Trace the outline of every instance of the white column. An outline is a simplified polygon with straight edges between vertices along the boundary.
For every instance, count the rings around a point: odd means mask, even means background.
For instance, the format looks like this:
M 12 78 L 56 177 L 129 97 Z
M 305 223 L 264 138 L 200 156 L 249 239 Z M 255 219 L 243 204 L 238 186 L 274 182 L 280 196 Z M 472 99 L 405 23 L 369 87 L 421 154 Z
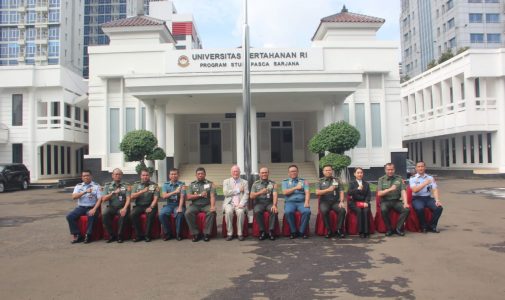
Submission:
M 156 105 L 155 111 L 156 115 L 156 135 L 158 142 L 159 147 L 165 150 L 166 148 L 166 107 L 163 103 L 162 105 Z M 162 160 L 158 160 L 156 161 L 158 172 L 158 182 L 163 183 L 167 180 L 166 171 L 166 160 L 164 159 Z
M 326 103 L 324 104 L 323 119 L 323 127 L 325 127 L 329 125 L 333 122 L 334 113 L 333 111 L 334 107 L 333 103 Z
M 496 101 L 497 108 L 498 112 L 499 120 L 498 130 L 496 136 L 496 141 L 492 141 L 492 144 L 496 144 L 493 150 L 492 155 L 493 161 L 496 161 L 498 164 L 493 163 L 493 165 L 497 165 L 499 169 L 499 172 L 504 173 L 505 171 L 505 155 L 502 154 L 505 152 L 505 122 L 502 117 L 505 116 L 505 101 Z M 497 78 L 495 87 L 496 99 L 505 99 L 505 80 L 503 77 Z
M 145 103 L 146 109 L 146 130 L 149 131 L 153 132 L 154 135 L 155 133 L 155 118 L 154 105 L 151 103 Z
M 37 120 L 37 100 L 35 97 L 35 89 L 29 89 L 29 92 L 27 94 L 27 98 L 29 105 L 29 112 L 30 116 L 28 125 L 29 127 L 29 138 L 28 149 L 22 151 L 25 152 L 28 150 L 28 161 L 32 164 L 28 166 L 31 171 L 30 173 L 31 179 L 37 180 L 40 175 L 40 160 L 45 159 L 41 157 L 39 159 L 37 138 L 36 132 Z
M 256 108 L 253 106 L 251 106 L 251 112 L 250 110 L 251 118 L 251 170 L 252 174 L 259 174 L 258 167 L 258 142 L 257 125 Z
M 243 127 L 243 111 L 241 107 L 237 107 L 236 110 L 236 146 L 237 164 L 243 172 L 244 168 L 244 145 L 243 140 L 244 142 Z

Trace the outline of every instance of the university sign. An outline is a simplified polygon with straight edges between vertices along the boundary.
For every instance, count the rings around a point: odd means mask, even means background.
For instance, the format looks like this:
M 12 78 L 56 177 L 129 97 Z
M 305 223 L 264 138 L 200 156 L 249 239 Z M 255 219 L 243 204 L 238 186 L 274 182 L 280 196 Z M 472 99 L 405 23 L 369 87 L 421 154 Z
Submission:
M 172 73 L 189 72 L 193 73 L 204 72 L 219 72 L 242 71 L 243 58 L 241 49 L 216 49 L 214 50 L 198 50 L 186 51 L 176 50 L 168 54 L 168 61 L 167 73 Z M 322 70 L 324 69 L 322 49 L 318 48 L 310 49 L 251 49 L 250 56 L 251 71 L 297 71 Z

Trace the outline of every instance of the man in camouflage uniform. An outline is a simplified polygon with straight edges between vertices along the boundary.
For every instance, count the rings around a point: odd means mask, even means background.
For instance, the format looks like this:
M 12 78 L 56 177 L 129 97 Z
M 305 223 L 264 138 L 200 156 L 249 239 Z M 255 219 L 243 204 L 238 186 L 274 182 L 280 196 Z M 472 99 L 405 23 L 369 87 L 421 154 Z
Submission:
M 160 193 L 158 185 L 150 180 L 150 173 L 146 170 L 141 170 L 141 181 L 135 182 L 131 191 L 131 198 L 135 203 L 130 215 L 132 221 L 136 236 L 132 241 L 137 242 L 143 240 L 150 243 L 151 239 L 150 233 L 152 226 L 157 216 L 157 204 Z M 146 213 L 147 221 L 145 234 L 141 229 L 140 217 L 142 213 Z
M 268 168 L 264 167 L 259 170 L 260 179 L 253 184 L 251 189 L 250 198 L 255 201 L 254 210 L 256 221 L 260 229 L 260 233 L 259 240 L 264 240 L 268 237 L 265 232 L 265 228 L 263 216 L 265 211 L 269 211 L 269 234 L 268 236 L 270 240 L 275 240 L 275 222 L 278 211 L 277 206 L 278 199 L 277 186 L 274 181 L 269 180 L 269 172 Z
M 385 175 L 379 178 L 377 188 L 378 196 L 381 197 L 381 202 L 380 207 L 383 219 L 387 229 L 386 236 L 391 236 L 394 232 L 400 236 L 404 236 L 405 234 L 402 228 L 410 212 L 409 206 L 407 202 L 406 187 L 401 176 L 395 174 L 395 169 L 394 164 L 388 162 L 385 166 Z M 395 231 L 393 231 L 389 217 L 389 212 L 392 208 L 400 214 Z
M 206 179 L 206 170 L 202 167 L 196 168 L 196 176 L 197 180 L 193 181 L 188 187 L 187 192 L 187 200 L 193 202 L 187 209 L 185 215 L 189 228 L 193 237 L 192 241 L 196 242 L 200 240 L 202 236 L 196 223 L 197 214 L 201 212 L 206 212 L 205 226 L 203 238 L 206 242 L 210 241 L 211 230 L 215 221 L 216 214 L 215 199 L 215 188 L 212 182 Z
M 333 177 L 333 168 L 330 164 L 323 167 L 323 173 L 324 177 L 320 178 L 316 191 L 316 195 L 320 197 L 319 207 L 321 215 L 322 215 L 325 227 L 327 230 L 326 238 L 331 238 L 333 234 L 330 224 L 330 218 L 329 216 L 330 210 L 334 210 L 338 216 L 338 222 L 336 230 L 336 235 L 339 239 L 345 237 L 343 229 L 343 226 L 346 214 L 344 193 L 342 184 L 338 178 Z
M 126 183 L 121 181 L 123 174 L 122 169 L 117 168 L 112 171 L 112 181 L 105 184 L 102 194 L 102 198 L 101 199 L 102 203 L 107 203 L 107 207 L 102 215 L 103 224 L 109 235 L 108 243 L 110 243 L 117 240 L 118 244 L 123 242 L 123 229 L 128 218 L 130 207 L 130 201 L 131 187 Z M 116 215 L 119 216 L 118 227 L 118 231 L 113 233 L 112 222 Z

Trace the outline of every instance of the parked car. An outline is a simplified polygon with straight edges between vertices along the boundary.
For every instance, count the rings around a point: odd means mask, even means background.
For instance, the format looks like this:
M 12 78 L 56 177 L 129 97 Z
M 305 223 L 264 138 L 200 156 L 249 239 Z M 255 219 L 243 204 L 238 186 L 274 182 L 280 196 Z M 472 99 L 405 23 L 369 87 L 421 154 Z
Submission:
M 30 172 L 24 164 L 18 163 L 12 163 L 8 164 L 0 163 L 0 192 L 11 189 L 21 189 L 25 190 L 28 189 L 30 182 Z
M 413 160 L 407 159 L 406 162 L 406 173 L 407 179 L 416 174 L 416 168 L 415 170 L 416 164 Z

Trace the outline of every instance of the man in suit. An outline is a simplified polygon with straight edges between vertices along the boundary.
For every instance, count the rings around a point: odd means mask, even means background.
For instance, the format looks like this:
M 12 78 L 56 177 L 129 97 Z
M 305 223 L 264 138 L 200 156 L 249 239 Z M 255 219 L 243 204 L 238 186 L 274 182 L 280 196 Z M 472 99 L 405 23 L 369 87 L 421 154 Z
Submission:
M 240 179 L 240 168 L 235 164 L 231 169 L 231 178 L 225 179 L 223 182 L 223 195 L 224 193 L 223 210 L 225 217 L 228 235 L 225 240 L 230 241 L 233 239 L 233 216 L 236 215 L 237 222 L 236 227 L 239 241 L 244 241 L 243 231 L 242 233 L 244 219 L 247 215 L 247 205 L 249 192 L 248 183 L 245 179 Z

